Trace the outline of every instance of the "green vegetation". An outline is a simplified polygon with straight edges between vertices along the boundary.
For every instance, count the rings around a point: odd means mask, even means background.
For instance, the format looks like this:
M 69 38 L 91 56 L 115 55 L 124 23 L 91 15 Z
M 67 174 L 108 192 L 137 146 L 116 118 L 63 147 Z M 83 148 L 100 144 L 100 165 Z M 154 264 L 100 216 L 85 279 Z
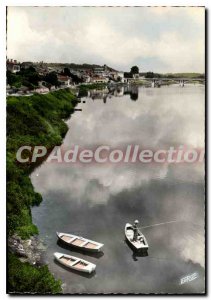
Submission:
M 87 95 L 88 90 L 96 89 L 100 90 L 105 88 L 107 86 L 106 83 L 94 83 L 90 84 L 81 84 L 79 87 L 79 97 L 86 97 Z
M 90 84 L 81 84 L 79 88 L 81 90 L 79 91 L 85 90 L 100 89 L 104 89 L 106 87 L 106 83 L 94 83 Z
M 65 67 L 62 73 L 62 75 L 70 77 L 74 83 L 79 84 L 83 82 L 83 80 L 81 78 L 74 74 L 70 72 L 70 69 Z
M 8 258 L 8 262 L 9 266 L 8 275 L 9 278 L 8 287 L 9 292 L 22 293 L 39 293 L 45 294 L 49 293 L 53 294 L 62 292 L 61 287 L 61 280 L 55 280 L 53 276 L 49 271 L 47 266 L 38 267 L 34 267 L 27 263 L 23 263 L 13 254 L 9 253 Z
M 133 74 L 139 74 L 139 70 L 138 66 L 132 66 L 131 69 L 130 73 Z
M 149 72 L 145 73 L 145 78 L 159 78 L 164 77 L 162 75 L 157 73 L 152 72 Z
M 168 79 L 175 78 L 187 78 L 192 79 L 196 78 L 203 79 L 205 78 L 205 75 L 200 73 L 170 73 L 162 74 L 151 72 L 147 72 L 145 73 L 141 73 L 139 74 L 146 77 L 144 78 L 170 78 Z
M 29 67 L 28 69 L 21 69 L 21 71 L 16 74 L 11 73 L 13 72 L 7 71 L 7 83 L 11 86 L 18 88 L 22 87 L 20 86 L 25 86 L 31 89 L 33 89 L 38 86 L 38 81 L 40 80 L 40 76 L 39 75 L 33 67 Z
M 195 78 L 199 78 L 203 79 L 205 78 L 205 74 L 197 73 L 170 73 L 166 74 L 163 74 L 163 77 L 165 77 L 165 76 L 169 78 L 193 78 L 193 79 Z
M 56 68 L 66 68 L 64 67 L 71 69 L 77 70 L 86 69 L 88 70 L 93 69 L 97 67 L 101 67 L 100 65 L 94 64 L 86 64 L 88 63 L 83 64 L 67 63 L 46 63 L 46 66 Z
M 56 72 L 52 72 L 48 73 L 41 79 L 45 81 L 43 82 L 46 82 L 47 87 L 51 88 L 49 87 L 53 86 L 58 87 L 61 85 L 59 81 L 58 82 L 58 78 Z
M 68 89 L 57 91 L 43 95 L 34 95 L 30 97 L 8 97 L 7 100 L 7 226 L 9 235 L 16 233 L 23 238 L 29 238 L 31 235 L 39 233 L 36 227 L 32 222 L 30 206 L 35 205 L 39 205 L 42 200 L 41 194 L 35 192 L 29 177 L 30 172 L 37 166 L 30 163 L 21 164 L 16 161 L 16 153 L 19 147 L 26 145 L 30 146 L 41 145 L 45 146 L 49 151 L 56 145 L 60 145 L 64 136 L 68 129 L 66 123 L 62 120 L 69 116 L 74 111 L 74 106 L 77 102 L 75 97 Z M 9 277 L 9 283 L 10 287 L 14 287 L 16 283 L 12 282 L 17 275 L 11 273 L 15 270 L 14 265 L 14 260 L 12 260 L 12 266 L 9 265 L 10 276 Z M 16 284 L 25 286 L 25 292 L 28 292 L 27 287 L 28 282 L 21 282 L 21 275 Z M 41 269 L 32 272 L 31 276 L 36 275 L 38 279 L 43 277 L 39 277 L 36 272 L 42 270 L 47 273 L 46 269 Z M 51 281 L 48 285 L 44 277 L 45 289 L 51 289 Z M 39 293 L 46 291 L 42 289 L 42 281 L 34 288 L 40 287 Z M 28 265 L 19 272 L 25 272 L 31 268 Z M 10 292 L 15 291 L 13 288 Z
M 60 90 L 44 95 L 37 94 L 30 97 L 8 97 L 7 100 L 7 196 L 8 228 L 10 234 L 15 231 L 23 237 L 27 237 L 36 232 L 34 225 L 31 227 L 30 205 L 38 205 L 41 201 L 41 196 L 34 192 L 31 182 L 28 176 L 34 166 L 29 163 L 19 165 L 16 161 L 16 153 L 19 148 L 24 145 L 32 146 L 39 145 L 45 146 L 49 151 L 56 145 L 60 145 L 67 130 L 67 126 L 62 119 L 66 118 L 73 112 L 73 108 L 76 103 L 75 96 L 68 90 Z
M 24 70 L 22 67 L 21 71 L 14 74 L 10 71 L 7 71 L 7 83 L 11 86 L 17 88 L 26 87 L 30 89 L 31 90 L 38 87 L 39 80 L 40 81 L 44 81 L 44 84 L 48 87 L 54 86 L 58 87 L 62 84 L 58 81 L 58 77 L 56 73 L 55 72 L 51 72 L 47 74 L 42 76 L 38 74 L 34 67 L 30 67 Z

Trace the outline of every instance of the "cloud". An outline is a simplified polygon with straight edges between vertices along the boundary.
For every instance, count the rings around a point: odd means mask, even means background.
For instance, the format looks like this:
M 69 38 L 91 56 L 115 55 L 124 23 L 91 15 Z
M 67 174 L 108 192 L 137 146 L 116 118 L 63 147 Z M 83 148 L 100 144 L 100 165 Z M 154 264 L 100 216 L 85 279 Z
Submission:
M 8 7 L 8 26 L 7 39 L 8 57 L 15 58 L 22 61 L 26 60 L 55 62 L 98 63 L 111 65 L 118 69 L 127 70 L 135 63 L 142 69 L 142 62 L 145 71 L 152 69 L 158 72 L 204 72 L 204 8 L 150 7 L 131 8 L 63 7 Z M 150 60 L 156 61 L 155 70 Z

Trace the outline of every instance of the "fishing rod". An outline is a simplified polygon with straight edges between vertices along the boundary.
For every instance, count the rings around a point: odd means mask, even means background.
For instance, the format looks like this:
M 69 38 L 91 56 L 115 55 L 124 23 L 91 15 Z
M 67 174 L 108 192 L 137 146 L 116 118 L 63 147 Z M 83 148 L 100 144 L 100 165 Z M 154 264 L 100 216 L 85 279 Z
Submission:
M 183 222 L 181 221 L 176 220 L 172 221 L 160 223 L 155 224 L 141 227 L 142 228 L 137 228 L 139 229 L 143 229 L 153 227 L 167 224 L 179 222 Z
M 141 227 L 137 229 L 142 229 L 158 226 L 168 224 L 182 222 L 187 222 L 185 221 L 179 220 L 176 220 L 172 221 L 160 223 L 155 224 Z M 188 222 L 191 223 L 196 226 L 203 227 L 203 226 L 192 222 Z

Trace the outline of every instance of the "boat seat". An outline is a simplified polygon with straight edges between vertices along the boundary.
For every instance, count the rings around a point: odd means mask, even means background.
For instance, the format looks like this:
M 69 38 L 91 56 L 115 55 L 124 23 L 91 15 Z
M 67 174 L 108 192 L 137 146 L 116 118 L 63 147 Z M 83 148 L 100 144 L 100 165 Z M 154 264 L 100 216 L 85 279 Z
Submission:
M 72 237 L 74 238 L 71 238 L 69 242 L 72 242 L 78 238 L 76 237 Z
M 62 240 L 68 243 L 72 243 L 76 238 L 77 237 L 70 237 L 63 235 L 61 238 Z
M 73 266 L 71 265 L 76 264 L 74 263 L 79 261 L 77 260 L 73 260 L 70 258 L 65 257 L 63 256 L 60 260 L 66 265 L 68 265 Z
M 86 241 L 85 240 L 83 244 L 81 244 L 81 247 L 83 247 L 90 242 L 87 240 Z
M 100 246 L 98 244 L 88 241 L 82 246 L 84 246 L 88 249 L 96 249 Z
M 71 266 L 73 266 L 77 264 L 82 260 L 78 259 L 76 261 L 75 260 Z

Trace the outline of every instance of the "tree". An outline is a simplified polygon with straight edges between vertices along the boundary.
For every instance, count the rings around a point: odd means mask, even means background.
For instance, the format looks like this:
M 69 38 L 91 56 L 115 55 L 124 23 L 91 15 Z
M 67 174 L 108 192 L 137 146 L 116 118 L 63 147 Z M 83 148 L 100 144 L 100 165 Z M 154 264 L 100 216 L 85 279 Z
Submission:
M 65 67 L 62 73 L 62 75 L 70 77 L 74 83 L 78 84 L 83 82 L 82 78 L 81 78 L 76 75 L 72 73 L 71 73 L 69 68 Z
M 131 72 L 133 74 L 139 74 L 139 68 L 136 66 L 132 66 L 131 69 L 130 73 Z
M 38 86 L 38 81 L 39 83 L 40 78 L 39 74 L 36 72 L 35 68 L 31 67 L 27 68 L 29 69 L 21 69 L 21 71 L 14 74 L 9 71 L 7 71 L 7 82 L 8 84 L 17 88 L 20 88 L 21 86 L 22 85 L 27 87 L 31 89 L 34 89 L 34 87 Z
M 145 76 L 145 78 L 154 78 L 154 73 L 152 72 L 147 72 Z
M 45 81 L 50 84 L 54 86 L 59 86 L 58 78 L 56 73 L 55 72 L 51 72 L 45 75 L 47 76 L 44 77 L 44 81 Z
M 63 75 L 68 76 L 70 77 L 71 75 L 70 69 L 66 67 L 65 67 L 63 71 Z

